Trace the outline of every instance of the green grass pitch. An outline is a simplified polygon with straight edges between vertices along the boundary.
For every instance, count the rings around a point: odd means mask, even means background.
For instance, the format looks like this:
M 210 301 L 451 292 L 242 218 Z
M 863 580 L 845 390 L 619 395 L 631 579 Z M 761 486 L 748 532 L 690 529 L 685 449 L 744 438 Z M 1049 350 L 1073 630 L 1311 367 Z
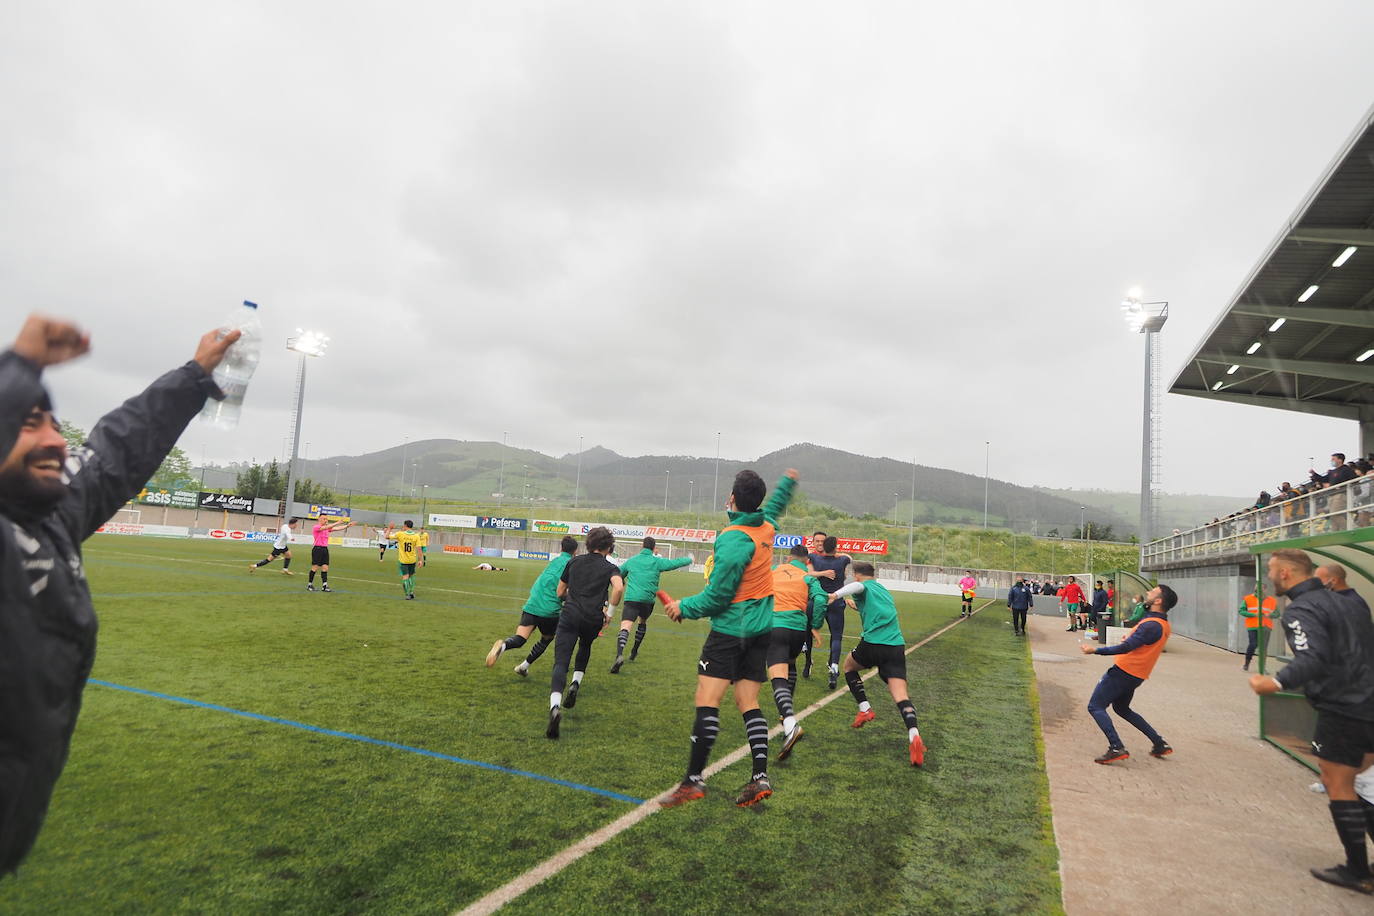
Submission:
M 686 765 L 696 664 L 705 623 L 672 624 L 656 611 L 639 659 L 611 677 L 614 628 L 598 643 L 576 708 L 566 713 L 560 742 L 544 739 L 552 650 L 522 680 L 511 671 L 524 651 L 508 653 L 490 670 L 481 663 L 493 640 L 512 632 L 539 561 L 499 561 L 510 573 L 474 572 L 475 558 L 439 555 L 417 578 L 417 601 L 403 601 L 392 553 L 381 563 L 374 551 L 334 549 L 330 594 L 305 592 L 309 547 L 295 547 L 294 577 L 281 576 L 278 564 L 247 573 L 267 545 L 97 536 L 86 544 L 86 564 L 101 621 L 100 647 L 68 764 L 37 845 L 17 876 L 0 881 L 0 913 L 452 913 L 591 832 L 675 784 Z M 756 809 L 736 809 L 730 799 L 747 777 L 747 759 L 714 776 L 706 800 L 655 814 L 515 901 L 509 913 L 776 913 L 1059 912 L 1060 893 L 1028 650 L 997 604 L 911 654 L 908 674 L 930 755 L 920 771 L 907 765 L 902 719 L 877 679 L 866 682 L 879 719 L 858 731 L 849 728 L 855 706 L 847 695 L 810 716 L 792 759 L 769 767 L 777 794 Z M 897 594 L 909 645 L 958 617 L 958 599 Z M 744 743 L 743 724 L 727 698 L 714 760 Z M 825 695 L 824 668 L 797 687 L 798 711 Z M 676 596 L 697 591 L 700 575 L 674 572 L 662 584 Z M 772 724 L 777 714 L 765 686 L 763 708 Z

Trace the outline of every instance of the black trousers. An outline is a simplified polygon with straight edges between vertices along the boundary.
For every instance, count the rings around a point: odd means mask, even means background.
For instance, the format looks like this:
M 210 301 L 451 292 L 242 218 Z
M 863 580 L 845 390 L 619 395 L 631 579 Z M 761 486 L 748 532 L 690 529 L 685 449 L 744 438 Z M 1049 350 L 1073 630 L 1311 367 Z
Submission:
M 1026 627 L 1028 611 L 1027 609 L 1013 609 L 1011 610 L 1014 629 L 1020 631 L 1024 631 Z
M 566 685 L 569 667 L 576 646 L 577 652 L 573 670 L 586 670 L 590 658 L 593 641 L 597 638 L 604 623 L 603 619 L 599 617 L 592 621 L 577 620 L 566 614 L 560 616 L 555 638 L 551 691 L 562 693 Z

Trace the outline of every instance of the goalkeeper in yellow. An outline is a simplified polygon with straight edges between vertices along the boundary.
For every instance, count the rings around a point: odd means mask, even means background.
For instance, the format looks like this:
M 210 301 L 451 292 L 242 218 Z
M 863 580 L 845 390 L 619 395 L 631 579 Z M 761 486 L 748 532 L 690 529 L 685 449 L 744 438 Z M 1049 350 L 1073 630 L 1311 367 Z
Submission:
M 406 600 L 415 600 L 414 576 L 421 557 L 420 549 L 423 539 L 422 533 L 415 530 L 413 521 L 405 520 L 401 530 L 393 530 L 393 526 L 389 524 L 384 535 L 387 540 L 396 542 L 398 554 L 398 569 L 400 574 L 402 587 Z

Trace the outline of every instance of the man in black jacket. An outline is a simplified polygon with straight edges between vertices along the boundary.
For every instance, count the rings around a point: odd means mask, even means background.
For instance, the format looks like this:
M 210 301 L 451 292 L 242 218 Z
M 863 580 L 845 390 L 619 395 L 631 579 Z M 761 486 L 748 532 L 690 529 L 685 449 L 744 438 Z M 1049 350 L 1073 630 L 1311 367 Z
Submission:
M 67 322 L 35 315 L 28 317 L 11 349 L 0 355 L 0 509 L 0 665 L 0 875 L 14 871 L 34 843 L 67 755 L 85 684 L 93 663 L 97 626 L 79 546 L 147 483 L 208 396 L 223 397 L 209 375 L 240 332 L 204 335 L 193 360 L 157 379 L 150 387 L 101 419 L 82 447 L 70 450 L 59 432 L 49 397 L 39 379 L 43 369 L 78 357 L 89 350 L 89 336 Z
M 1025 635 L 1028 609 L 1034 606 L 1031 588 L 1027 587 L 1023 578 L 1018 578 L 1016 584 L 1010 589 L 1007 600 L 1007 605 L 1011 611 L 1015 635 Z
M 1374 624 L 1367 610 L 1344 596 L 1326 589 L 1314 574 L 1313 563 L 1303 551 L 1283 548 L 1272 552 L 1267 571 L 1276 593 L 1291 600 L 1280 621 L 1294 659 L 1274 676 L 1253 675 L 1249 681 L 1256 694 L 1271 694 L 1281 690 L 1302 690 L 1317 713 L 1313 746 L 1338 835 L 1347 855 L 1347 863 L 1330 868 L 1310 870 L 1318 879 L 1365 893 L 1374 893 L 1374 879 L 1369 871 L 1365 837 L 1366 831 L 1374 836 L 1374 806 L 1360 799 L 1354 788 L 1355 775 L 1374 764 Z
M 1094 628 L 1098 628 L 1100 619 L 1107 612 L 1108 596 L 1102 580 L 1096 580 L 1094 589 L 1092 593 L 1088 623 Z

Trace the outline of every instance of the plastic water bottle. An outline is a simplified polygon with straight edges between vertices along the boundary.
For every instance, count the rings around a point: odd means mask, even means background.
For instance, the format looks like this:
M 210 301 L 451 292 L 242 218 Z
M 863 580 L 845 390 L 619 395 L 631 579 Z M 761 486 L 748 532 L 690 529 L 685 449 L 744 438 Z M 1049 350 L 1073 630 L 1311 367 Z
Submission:
M 200 416 L 211 425 L 221 429 L 230 430 L 237 427 L 246 391 L 260 358 L 263 331 L 256 303 L 245 300 L 241 307 L 236 308 L 219 329 L 221 337 L 234 330 L 240 330 L 241 336 L 227 351 L 225 357 L 213 373 L 213 379 L 225 395 L 223 400 L 208 399 Z

